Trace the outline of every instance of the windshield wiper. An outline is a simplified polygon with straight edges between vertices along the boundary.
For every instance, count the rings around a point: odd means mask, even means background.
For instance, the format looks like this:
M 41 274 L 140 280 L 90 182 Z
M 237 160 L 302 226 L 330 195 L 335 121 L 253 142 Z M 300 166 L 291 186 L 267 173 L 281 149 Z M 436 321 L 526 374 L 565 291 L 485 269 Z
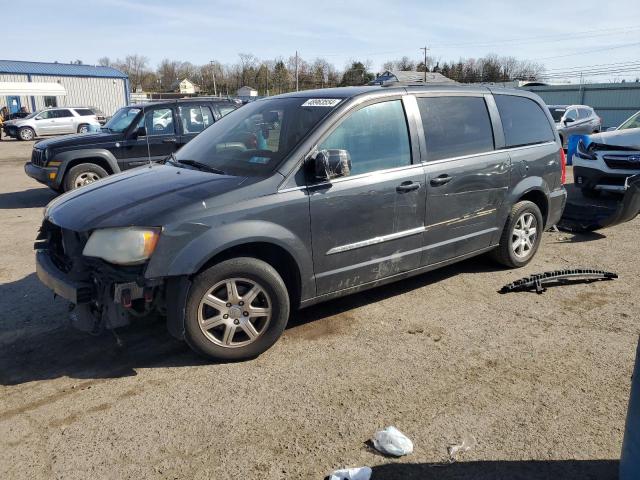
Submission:
M 223 175 L 225 175 L 224 171 L 197 161 L 184 159 L 176 160 L 172 154 L 169 158 L 174 162 L 194 167 L 202 171 L 206 171 L 212 173 Z

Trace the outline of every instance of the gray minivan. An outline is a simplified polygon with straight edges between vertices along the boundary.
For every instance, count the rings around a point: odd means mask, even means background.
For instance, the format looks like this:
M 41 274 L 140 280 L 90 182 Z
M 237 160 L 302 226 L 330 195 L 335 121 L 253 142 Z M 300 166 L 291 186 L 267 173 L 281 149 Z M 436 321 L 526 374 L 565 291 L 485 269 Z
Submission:
M 293 310 L 424 272 L 486 252 L 508 267 L 520 267 L 530 262 L 539 247 L 543 230 L 559 221 L 565 203 L 564 156 L 551 116 L 540 98 L 530 92 L 479 87 L 439 86 L 382 86 L 313 90 L 276 96 L 252 102 L 215 123 L 164 162 L 121 173 L 63 195 L 48 205 L 36 245 L 37 273 L 42 282 L 75 305 L 71 319 L 76 326 L 95 332 L 128 324 L 129 320 L 157 310 L 167 318 L 168 331 L 210 358 L 234 360 L 255 357 L 270 347 L 281 335 Z

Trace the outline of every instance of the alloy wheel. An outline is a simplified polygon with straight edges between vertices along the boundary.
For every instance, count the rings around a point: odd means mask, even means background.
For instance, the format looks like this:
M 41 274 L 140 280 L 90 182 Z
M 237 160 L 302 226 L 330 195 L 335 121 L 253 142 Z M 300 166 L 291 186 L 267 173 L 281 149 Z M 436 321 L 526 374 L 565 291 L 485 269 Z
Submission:
M 530 255 L 536 243 L 538 233 L 537 222 L 534 213 L 526 212 L 519 217 L 514 226 L 512 233 L 512 250 L 517 258 L 522 259 Z
M 99 175 L 93 172 L 84 172 L 77 176 L 74 183 L 74 187 L 77 188 L 87 185 L 96 181 L 100 179 Z
M 198 306 L 198 322 L 200 329 L 207 339 L 217 345 L 227 348 L 243 347 L 254 342 L 266 331 L 272 316 L 272 302 L 264 287 L 254 280 L 243 278 L 230 278 L 217 283 L 205 293 Z

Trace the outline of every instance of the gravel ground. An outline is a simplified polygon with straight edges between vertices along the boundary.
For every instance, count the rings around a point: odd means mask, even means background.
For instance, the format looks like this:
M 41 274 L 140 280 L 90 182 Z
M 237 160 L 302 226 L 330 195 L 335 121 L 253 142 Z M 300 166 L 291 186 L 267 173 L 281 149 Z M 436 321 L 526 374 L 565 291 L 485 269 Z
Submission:
M 161 323 L 141 323 L 120 331 L 125 348 L 119 348 L 111 335 L 93 338 L 66 327 L 67 305 L 42 286 L 35 277 L 32 246 L 45 204 L 55 195 L 24 175 L 22 166 L 30 151 L 31 143 L 0 142 L 0 256 L 0 478 L 227 479 L 320 479 L 335 468 L 366 465 L 374 467 L 373 479 L 616 478 L 638 328 L 640 268 L 636 253 L 639 220 L 589 235 L 546 233 L 535 261 L 520 271 L 503 270 L 484 257 L 298 312 L 280 342 L 256 360 L 229 364 L 207 364 L 169 336 Z M 620 280 L 551 288 L 541 296 L 531 293 L 496 294 L 502 285 L 531 273 L 580 266 L 618 271 Z M 415 453 L 400 459 L 383 458 L 366 443 L 376 429 L 394 425 L 414 440 Z M 442 467 L 447 447 L 467 434 L 473 435 L 478 444 L 456 464 Z

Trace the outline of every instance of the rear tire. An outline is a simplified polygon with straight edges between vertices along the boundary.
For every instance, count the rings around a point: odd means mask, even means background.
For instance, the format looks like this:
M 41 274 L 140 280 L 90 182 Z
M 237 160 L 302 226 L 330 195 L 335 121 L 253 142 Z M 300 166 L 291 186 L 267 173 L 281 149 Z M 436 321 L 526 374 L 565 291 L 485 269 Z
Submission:
M 519 268 L 528 264 L 534 257 L 540 244 L 544 226 L 544 222 L 539 207 L 531 201 L 520 201 L 513 206 L 507 220 L 501 237 L 499 246 L 491 253 L 494 259 L 503 265 L 512 268 Z
M 34 139 L 35 137 L 35 132 L 32 128 L 28 127 L 21 127 L 18 132 L 18 136 L 21 140 L 26 141 L 30 141 Z
M 243 360 L 257 357 L 273 345 L 281 335 L 285 328 L 289 318 L 290 306 L 288 291 L 284 282 L 276 270 L 266 262 L 251 257 L 239 257 L 218 263 L 199 274 L 195 279 L 188 296 L 185 312 L 185 340 L 194 351 L 211 359 L 229 361 Z
M 108 172 L 98 165 L 91 163 L 84 163 L 75 166 L 70 169 L 65 176 L 63 181 L 64 191 L 69 191 L 94 182 L 109 175 Z

